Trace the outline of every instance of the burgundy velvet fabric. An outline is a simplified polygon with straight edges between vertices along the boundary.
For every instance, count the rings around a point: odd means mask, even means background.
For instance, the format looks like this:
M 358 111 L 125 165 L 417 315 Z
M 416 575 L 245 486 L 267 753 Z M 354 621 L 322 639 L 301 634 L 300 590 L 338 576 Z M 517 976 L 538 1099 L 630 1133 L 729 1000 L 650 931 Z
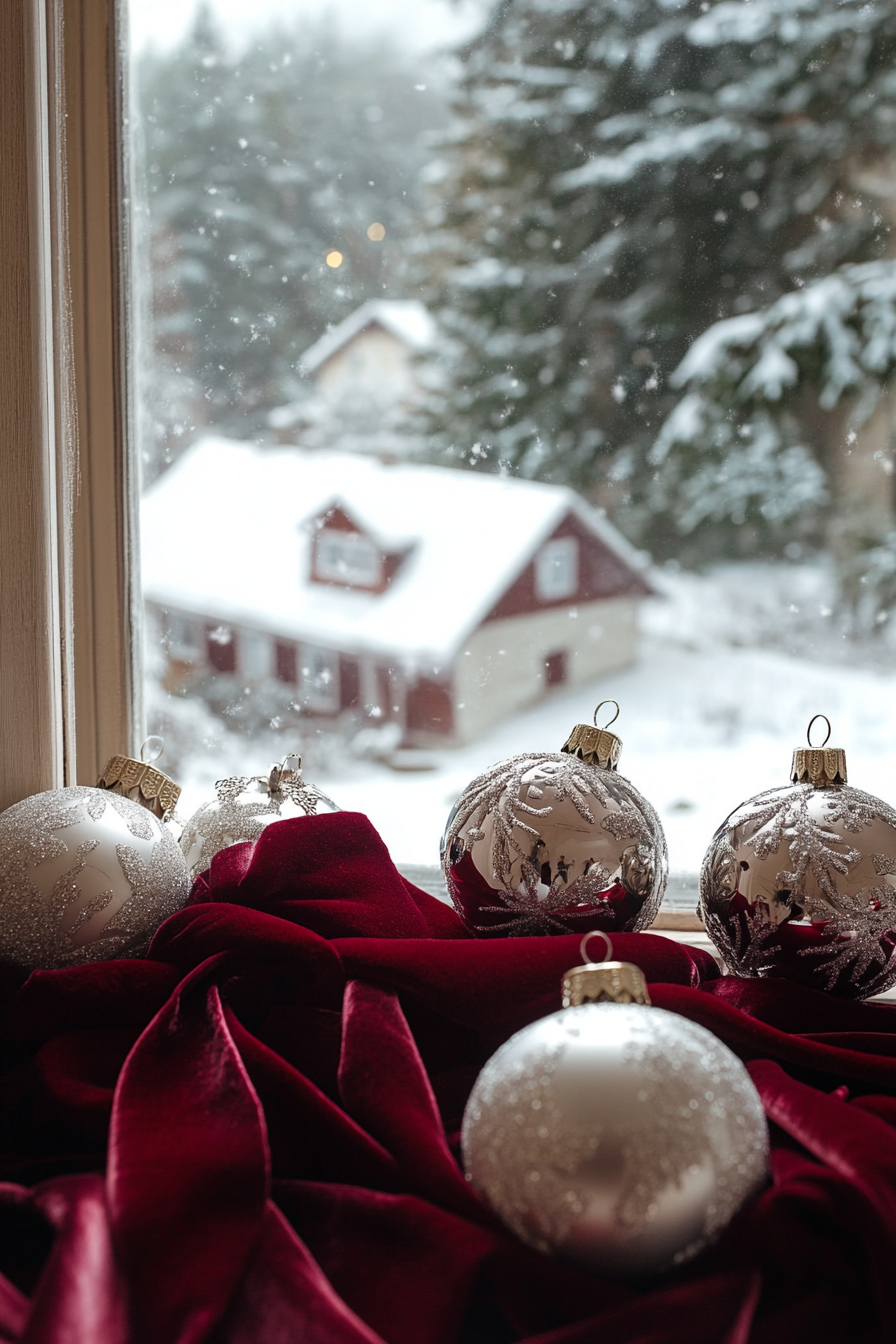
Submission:
M 225 850 L 195 887 L 191 904 L 159 929 L 148 958 L 5 978 L 0 1031 L 0 1344 L 691 1344 L 868 1344 L 896 1337 L 892 1286 L 896 1261 L 896 1007 L 840 1001 L 798 984 L 720 979 L 712 958 L 652 934 L 615 934 L 614 952 L 644 968 L 655 1003 L 706 1025 L 746 1061 L 764 1103 L 772 1137 L 772 1180 L 711 1248 L 681 1270 L 649 1283 L 621 1284 L 529 1250 L 507 1233 L 462 1178 L 457 1130 L 471 1085 L 486 1058 L 513 1030 L 559 1007 L 560 976 L 579 960 L 577 936 L 473 940 L 452 911 L 403 881 L 366 819 L 345 813 L 272 824 L 257 843 Z

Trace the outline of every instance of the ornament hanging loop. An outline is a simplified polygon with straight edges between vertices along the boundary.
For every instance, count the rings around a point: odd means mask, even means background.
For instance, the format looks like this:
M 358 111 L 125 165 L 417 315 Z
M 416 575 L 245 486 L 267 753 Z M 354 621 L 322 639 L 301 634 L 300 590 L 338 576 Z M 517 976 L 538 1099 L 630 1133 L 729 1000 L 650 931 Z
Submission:
M 820 750 L 826 747 L 831 735 L 831 725 L 829 720 L 825 714 L 816 714 L 810 721 L 807 730 L 807 744 L 810 749 L 816 750 Z M 813 748 L 811 741 L 811 733 L 814 725 L 819 719 L 823 720 L 827 726 L 827 733 L 822 743 Z
M 155 735 L 151 735 L 145 739 L 140 748 L 140 759 L 143 764 L 151 765 L 161 758 L 164 752 L 164 742 L 162 738 Z
M 609 936 L 602 930 L 596 929 L 588 932 L 581 941 L 580 953 L 585 963 L 568 971 L 561 980 L 562 1008 L 577 1007 L 586 1003 L 638 1004 L 649 1007 L 651 1002 L 643 972 L 633 963 L 611 960 L 613 949 Z M 587 944 L 595 936 L 604 939 L 607 951 L 606 959 L 596 962 L 587 961 Z
M 615 714 L 607 722 L 600 731 L 605 731 L 618 719 L 620 712 L 620 706 L 614 699 L 605 699 L 599 703 L 594 712 L 593 719 L 593 725 L 597 729 L 597 715 L 603 706 L 608 705 L 614 705 L 616 710 Z
M 580 953 L 583 963 L 590 965 L 600 964 L 595 962 L 588 956 L 587 949 L 587 945 L 592 938 L 597 937 L 602 938 L 606 947 L 606 951 L 604 956 L 601 961 L 608 962 L 612 960 L 613 952 L 611 940 L 603 930 L 595 929 L 586 933 L 582 939 L 580 946 Z

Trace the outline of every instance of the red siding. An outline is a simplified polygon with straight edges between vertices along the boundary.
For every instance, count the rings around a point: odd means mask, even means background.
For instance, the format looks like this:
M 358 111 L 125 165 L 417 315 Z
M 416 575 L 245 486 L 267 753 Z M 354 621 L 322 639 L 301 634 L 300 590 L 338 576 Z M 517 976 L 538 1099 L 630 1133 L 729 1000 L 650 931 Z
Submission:
M 588 529 L 574 514 L 569 513 L 546 540 L 569 536 L 575 537 L 579 543 L 579 581 L 576 593 L 561 599 L 540 599 L 536 592 L 534 557 L 489 613 L 485 620 L 495 620 L 551 608 L 574 606 L 578 603 L 613 597 L 650 595 L 651 589 L 642 577 Z
M 349 709 L 357 707 L 360 703 L 361 698 L 360 687 L 360 667 L 357 659 L 346 655 L 340 655 L 339 664 L 340 709 Z
M 283 683 L 295 685 L 298 680 L 298 672 L 297 649 L 294 644 L 278 639 L 275 644 L 275 666 L 277 679 Z
M 436 733 L 447 735 L 453 731 L 453 704 L 450 687 L 428 678 L 422 677 L 408 689 L 406 703 L 408 731 L 418 731 Z
M 314 526 L 316 530 L 320 530 L 324 527 L 337 531 L 359 533 L 363 530 L 338 506 L 334 506 L 314 520 Z

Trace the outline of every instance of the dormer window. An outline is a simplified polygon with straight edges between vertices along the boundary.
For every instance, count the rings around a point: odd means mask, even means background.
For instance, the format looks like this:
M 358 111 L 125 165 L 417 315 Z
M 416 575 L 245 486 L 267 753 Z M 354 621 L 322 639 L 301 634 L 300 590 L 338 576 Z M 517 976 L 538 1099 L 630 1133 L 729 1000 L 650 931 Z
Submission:
M 325 527 L 318 533 L 316 542 L 315 577 L 321 581 L 368 589 L 379 589 L 382 583 L 382 555 L 374 543 L 361 533 Z
M 578 543 L 577 538 L 568 536 L 550 539 L 535 556 L 535 585 L 537 598 L 543 601 L 560 600 L 573 596 L 577 591 L 579 583 L 579 566 Z

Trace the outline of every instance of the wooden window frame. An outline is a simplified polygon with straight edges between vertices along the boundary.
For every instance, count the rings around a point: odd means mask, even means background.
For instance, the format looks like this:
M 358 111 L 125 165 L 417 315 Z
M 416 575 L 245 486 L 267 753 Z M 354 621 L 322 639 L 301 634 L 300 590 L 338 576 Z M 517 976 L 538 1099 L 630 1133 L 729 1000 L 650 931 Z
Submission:
M 127 106 L 120 22 L 115 0 L 4 0 L 0 5 L 0 371 L 0 809 L 36 791 L 76 782 L 93 784 L 109 755 L 133 748 L 142 728 L 136 476 L 128 357 L 128 169 L 124 140 Z

